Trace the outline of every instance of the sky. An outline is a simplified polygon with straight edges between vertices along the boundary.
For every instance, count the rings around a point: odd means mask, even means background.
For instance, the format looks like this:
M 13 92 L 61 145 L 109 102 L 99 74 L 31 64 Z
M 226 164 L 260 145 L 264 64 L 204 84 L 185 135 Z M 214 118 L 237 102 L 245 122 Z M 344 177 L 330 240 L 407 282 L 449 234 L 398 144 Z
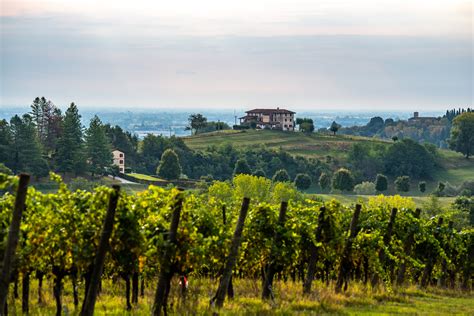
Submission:
M 0 53 L 0 107 L 29 105 L 36 96 L 44 96 L 60 106 L 75 102 L 81 108 L 131 109 L 136 108 L 206 108 L 223 109 L 261 107 L 283 107 L 306 110 L 437 110 L 473 104 L 473 0 L 233 0 L 175 0 L 171 1 L 119 0 L 0 0 Z

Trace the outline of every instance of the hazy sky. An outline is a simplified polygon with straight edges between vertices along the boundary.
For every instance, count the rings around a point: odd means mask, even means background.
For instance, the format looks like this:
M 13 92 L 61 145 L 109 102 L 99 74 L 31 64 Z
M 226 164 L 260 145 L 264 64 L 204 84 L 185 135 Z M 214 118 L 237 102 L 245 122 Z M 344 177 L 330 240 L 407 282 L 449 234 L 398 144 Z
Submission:
M 0 106 L 30 104 L 34 97 L 43 95 L 62 107 L 74 100 L 80 107 L 154 108 L 165 107 L 235 108 L 275 106 L 312 110 L 358 109 L 367 110 L 438 110 L 453 106 L 473 105 L 473 0 L 467 0 L 233 0 L 166 0 L 151 1 L 91 0 L 0 0 L 1 31 Z

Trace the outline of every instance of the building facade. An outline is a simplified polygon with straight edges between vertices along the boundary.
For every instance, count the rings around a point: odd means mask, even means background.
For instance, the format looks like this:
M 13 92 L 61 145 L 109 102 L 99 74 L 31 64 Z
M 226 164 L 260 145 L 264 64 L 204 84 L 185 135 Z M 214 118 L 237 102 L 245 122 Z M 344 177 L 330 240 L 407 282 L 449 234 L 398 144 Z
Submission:
M 119 172 L 121 173 L 125 173 L 125 157 L 124 153 L 118 150 L 115 150 L 111 153 L 113 153 L 113 165 L 115 165 L 119 167 Z
M 277 108 L 275 109 L 254 109 L 249 111 L 245 111 L 246 115 L 240 118 L 240 123 L 241 125 L 254 123 L 257 128 L 268 129 L 277 129 L 287 131 L 294 131 L 295 127 L 295 122 L 294 118 L 295 112 L 284 109 Z

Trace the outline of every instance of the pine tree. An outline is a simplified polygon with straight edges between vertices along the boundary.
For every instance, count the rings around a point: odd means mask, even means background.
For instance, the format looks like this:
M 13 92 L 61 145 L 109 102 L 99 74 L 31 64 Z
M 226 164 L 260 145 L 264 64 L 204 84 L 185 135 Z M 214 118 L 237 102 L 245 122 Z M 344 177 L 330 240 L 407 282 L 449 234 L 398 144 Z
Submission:
M 0 120 L 0 161 L 4 163 L 8 166 L 12 166 L 10 164 L 12 161 L 12 139 L 11 134 L 10 127 L 7 121 L 3 119 L 4 120 Z
M 62 125 L 62 134 L 58 139 L 56 159 L 57 170 L 61 172 L 73 172 L 77 175 L 85 170 L 85 157 L 83 152 L 84 146 L 82 128 L 80 120 L 81 116 L 79 114 L 77 106 L 73 103 L 71 104 L 65 113 L 65 116 Z
M 89 170 L 93 177 L 97 174 L 103 174 L 108 166 L 109 167 L 111 166 L 113 157 L 111 147 L 105 132 L 105 128 L 100 120 L 96 115 L 91 119 L 89 127 L 86 131 L 85 139 L 86 141 L 86 147 L 87 161 L 89 166 Z
M 38 140 L 33 119 L 29 114 L 25 114 L 21 119 L 17 114 L 10 120 L 10 126 L 12 141 L 11 152 L 12 150 L 12 162 L 10 166 L 14 173 L 25 172 L 30 173 L 38 177 L 47 176 L 49 169 L 48 164 L 42 155 L 41 146 Z

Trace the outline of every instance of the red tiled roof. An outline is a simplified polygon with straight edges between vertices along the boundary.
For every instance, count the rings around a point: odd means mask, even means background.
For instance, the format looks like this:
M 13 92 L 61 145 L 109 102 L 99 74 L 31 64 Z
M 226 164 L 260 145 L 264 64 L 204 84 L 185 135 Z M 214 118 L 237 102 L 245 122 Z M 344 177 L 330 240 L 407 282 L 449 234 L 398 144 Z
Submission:
M 252 110 L 246 111 L 246 113 L 261 113 L 265 115 L 276 114 L 295 114 L 295 112 L 284 109 L 254 109 Z

